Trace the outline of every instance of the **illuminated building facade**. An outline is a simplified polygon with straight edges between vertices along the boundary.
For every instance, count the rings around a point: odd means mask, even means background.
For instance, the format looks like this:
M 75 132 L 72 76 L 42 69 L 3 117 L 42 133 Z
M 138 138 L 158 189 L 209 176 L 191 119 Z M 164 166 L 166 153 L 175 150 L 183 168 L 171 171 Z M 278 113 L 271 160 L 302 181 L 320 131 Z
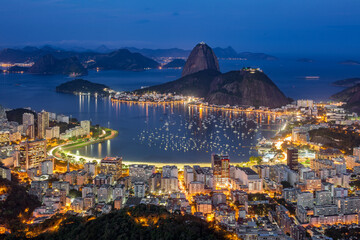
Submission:
M 41 139 L 45 138 L 46 136 L 46 130 L 49 126 L 49 113 L 43 110 L 42 112 L 38 113 L 38 120 L 37 118 L 38 124 L 38 138 Z
M 288 148 L 287 151 L 287 166 L 292 170 L 298 171 L 298 149 L 294 148 Z
M 0 166 L 0 178 L 6 179 L 10 181 L 11 181 L 11 170 L 9 168 L 2 166 Z
M 26 135 L 27 136 L 32 139 L 36 138 L 35 137 L 35 133 L 34 118 L 34 114 L 30 113 L 24 113 L 22 117 L 23 123 L 23 130 Z
M 120 157 L 106 157 L 100 161 L 100 169 L 101 173 L 106 174 L 111 174 L 114 178 L 114 180 L 116 180 L 120 178 L 122 174 L 122 158 Z
M 39 166 L 41 162 L 45 160 L 47 156 L 46 145 L 46 140 L 38 140 L 34 141 L 30 141 L 22 142 L 20 145 L 20 165 L 26 169 L 27 171 L 27 169 Z
M 0 131 L 0 146 L 6 146 L 10 144 L 10 132 L 8 131 Z
M 230 160 L 228 156 L 221 156 L 217 154 L 212 154 L 211 161 L 213 171 L 214 181 L 214 186 L 223 186 L 229 183 L 230 171 Z
M 84 132 L 86 135 L 90 134 L 90 128 L 91 126 L 90 121 L 86 120 L 82 121 L 80 123 L 81 128 L 83 128 Z

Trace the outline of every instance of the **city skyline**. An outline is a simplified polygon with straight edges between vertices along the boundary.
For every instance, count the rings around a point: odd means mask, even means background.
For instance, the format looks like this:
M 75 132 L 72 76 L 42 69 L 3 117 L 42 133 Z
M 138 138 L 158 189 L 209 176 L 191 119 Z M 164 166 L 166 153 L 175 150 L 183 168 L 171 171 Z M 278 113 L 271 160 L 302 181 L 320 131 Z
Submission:
M 359 0 L 311 0 L 294 1 L 284 0 L 167 1 L 55 0 L 11 0 L 0 4 L 0 183 L 0 239 L 77 240 L 151 239 L 176 240 L 329 240 L 360 239 L 360 49 Z

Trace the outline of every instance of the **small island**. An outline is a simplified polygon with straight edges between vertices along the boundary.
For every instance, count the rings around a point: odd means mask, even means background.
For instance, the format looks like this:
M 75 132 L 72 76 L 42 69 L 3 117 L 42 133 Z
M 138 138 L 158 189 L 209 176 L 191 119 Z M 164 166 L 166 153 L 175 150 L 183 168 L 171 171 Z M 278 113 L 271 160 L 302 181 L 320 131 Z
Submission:
M 103 96 L 107 96 L 110 94 L 110 90 L 111 91 L 109 87 L 103 84 L 93 83 L 89 81 L 81 79 L 74 79 L 76 80 L 69 81 L 62 84 L 56 87 L 56 91 L 62 93 L 74 94 L 78 95 L 79 94 L 84 95 L 82 94 L 88 95 Z
M 345 61 L 339 62 L 339 64 L 346 65 L 360 65 L 360 62 L 353 60 L 347 60 Z
M 349 78 L 347 79 L 339 80 L 332 83 L 334 86 L 347 87 L 351 87 L 356 85 L 360 83 L 360 78 Z

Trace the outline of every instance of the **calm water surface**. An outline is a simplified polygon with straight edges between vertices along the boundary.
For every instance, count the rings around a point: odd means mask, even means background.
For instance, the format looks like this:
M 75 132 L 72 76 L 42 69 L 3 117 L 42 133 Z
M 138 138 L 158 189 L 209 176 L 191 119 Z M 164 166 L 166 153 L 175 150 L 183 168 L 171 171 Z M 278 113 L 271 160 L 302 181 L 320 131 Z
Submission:
M 214 112 L 191 108 L 183 105 L 163 106 L 150 106 L 113 103 L 107 98 L 82 97 L 65 94 L 55 93 L 55 87 L 60 84 L 71 79 L 65 76 L 45 76 L 21 74 L 2 74 L 0 78 L 0 104 L 10 108 L 29 107 L 38 111 L 44 109 L 48 111 L 70 115 L 80 120 L 91 119 L 92 123 L 110 127 L 119 131 L 119 136 L 111 141 L 84 147 L 73 152 L 95 157 L 114 156 L 122 156 L 127 161 L 168 162 L 209 162 L 211 152 L 229 153 L 232 162 L 240 162 L 256 154 L 250 147 L 256 144 L 258 138 L 273 136 L 282 123 L 270 116 L 260 116 Z M 261 67 L 286 95 L 295 99 L 310 98 L 317 100 L 326 100 L 332 94 L 342 89 L 331 85 L 331 81 L 360 76 L 360 66 L 339 65 L 335 62 L 323 62 L 306 63 L 289 60 L 269 61 L 230 61 L 220 60 L 222 72 L 239 69 L 245 66 Z M 145 86 L 153 85 L 177 79 L 181 74 L 181 70 L 152 70 L 143 72 L 105 71 L 99 72 L 90 71 L 89 75 L 82 78 L 95 82 L 104 84 L 116 90 L 132 90 Z M 315 80 L 306 80 L 304 76 L 320 76 Z

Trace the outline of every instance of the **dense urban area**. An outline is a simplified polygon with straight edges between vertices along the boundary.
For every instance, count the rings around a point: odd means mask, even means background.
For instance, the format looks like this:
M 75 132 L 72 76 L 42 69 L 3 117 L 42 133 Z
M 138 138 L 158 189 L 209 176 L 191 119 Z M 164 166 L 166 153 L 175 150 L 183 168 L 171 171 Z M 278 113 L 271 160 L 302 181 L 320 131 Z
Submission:
M 246 108 L 210 105 L 201 99 L 165 94 L 148 93 L 140 96 L 132 93 L 117 93 L 111 100 L 143 104 L 173 104 L 178 101 L 202 108 L 211 108 L 220 111 L 245 111 L 251 114 L 273 114 L 286 121 L 282 128 L 272 139 L 262 139 L 256 147 L 259 154 L 234 165 L 227 155 L 209 153 L 208 167 L 196 165 L 174 165 L 124 164 L 122 157 L 107 156 L 101 160 L 96 160 L 68 155 L 64 149 L 74 148 L 116 137 L 116 131 L 96 125 L 92 126 L 90 121 L 78 121 L 68 116 L 43 111 L 35 113 L 30 109 L 15 110 L 1 109 L 0 154 L 0 232 L 4 238 L 34 238 L 43 239 L 67 227 L 69 223 L 77 225 L 97 221 L 99 225 L 106 217 L 130 217 L 134 223 L 154 231 L 162 224 L 176 225 L 177 217 L 193 221 L 194 229 L 206 225 L 209 232 L 204 231 L 202 236 L 215 236 L 219 239 L 351 239 L 358 239 L 360 235 L 359 221 L 360 205 L 360 146 L 360 130 L 359 119 L 355 113 L 347 113 L 340 103 L 316 103 L 311 100 L 300 100 L 277 109 L 261 108 Z

